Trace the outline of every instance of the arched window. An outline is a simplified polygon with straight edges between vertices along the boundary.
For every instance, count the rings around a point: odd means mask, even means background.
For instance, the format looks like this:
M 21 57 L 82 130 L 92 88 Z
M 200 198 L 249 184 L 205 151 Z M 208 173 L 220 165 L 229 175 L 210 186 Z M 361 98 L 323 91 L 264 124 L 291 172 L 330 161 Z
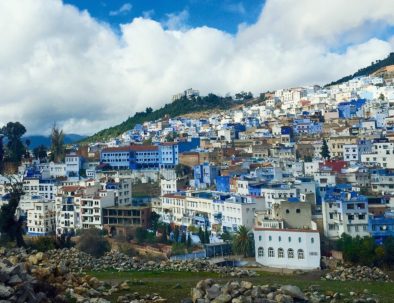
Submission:
M 299 249 L 298 252 L 298 259 L 304 259 L 304 251 L 301 249 Z
M 258 257 L 263 257 L 264 255 L 264 248 L 263 247 L 259 247 L 258 250 Z
M 268 247 L 268 257 L 275 257 L 274 250 L 271 246 L 269 249 Z
M 289 248 L 287 253 L 288 254 L 288 258 L 294 258 L 294 250 L 290 248 L 290 250 Z
M 278 251 L 278 258 L 284 258 L 284 250 L 281 248 L 279 248 Z

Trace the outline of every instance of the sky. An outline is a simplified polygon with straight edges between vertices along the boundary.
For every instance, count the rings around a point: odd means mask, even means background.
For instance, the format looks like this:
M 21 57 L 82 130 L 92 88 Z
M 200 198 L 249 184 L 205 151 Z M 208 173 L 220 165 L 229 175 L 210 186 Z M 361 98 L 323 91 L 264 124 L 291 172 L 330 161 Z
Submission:
M 202 95 L 212 92 L 220 95 L 231 94 L 244 90 L 258 94 L 267 90 L 326 83 L 352 73 L 378 59 L 382 59 L 394 50 L 394 1 L 390 0 L 268 0 L 264 2 L 256 0 L 134 0 L 19 0 L 15 1 L 0 1 L 0 122 L 0 126 L 10 121 L 18 121 L 25 125 L 29 134 L 48 134 L 55 121 L 65 132 L 88 135 L 118 123 L 149 106 L 155 109 L 169 102 L 172 95 L 189 88 L 199 89 Z

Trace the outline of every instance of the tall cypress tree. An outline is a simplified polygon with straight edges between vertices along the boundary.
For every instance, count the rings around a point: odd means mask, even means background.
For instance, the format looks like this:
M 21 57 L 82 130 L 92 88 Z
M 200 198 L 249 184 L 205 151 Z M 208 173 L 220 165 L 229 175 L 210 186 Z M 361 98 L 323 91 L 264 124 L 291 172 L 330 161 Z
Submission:
M 23 237 L 23 223 L 22 218 L 16 218 L 16 211 L 19 205 L 20 199 L 23 193 L 22 187 L 22 183 L 11 180 L 11 184 L 9 186 L 8 194 L 9 196 L 8 203 L 3 205 L 0 210 L 0 232 L 5 235 L 11 241 L 16 241 L 17 247 L 24 247 L 25 243 Z
M 329 161 L 330 157 L 330 153 L 328 145 L 326 140 L 324 139 L 323 138 L 323 142 L 321 150 L 321 155 L 324 159 L 328 159 Z

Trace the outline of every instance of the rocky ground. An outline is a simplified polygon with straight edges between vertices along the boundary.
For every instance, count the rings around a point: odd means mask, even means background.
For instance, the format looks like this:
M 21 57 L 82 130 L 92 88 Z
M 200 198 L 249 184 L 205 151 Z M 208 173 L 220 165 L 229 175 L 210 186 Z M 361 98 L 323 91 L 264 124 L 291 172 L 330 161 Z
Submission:
M 379 302 L 375 295 L 367 293 L 358 294 L 354 292 L 350 292 L 347 297 L 345 294 L 329 292 L 322 292 L 318 286 L 311 286 L 303 291 L 299 287 L 291 285 L 280 285 L 274 284 L 260 285 L 254 285 L 250 282 L 246 281 L 235 281 L 229 282 L 224 285 L 220 285 L 211 279 L 205 279 L 197 283 L 196 287 L 191 290 L 191 298 L 183 300 L 183 303 L 225 303 L 229 302 L 234 303 L 247 303 L 251 302 L 258 303 L 281 303 L 304 302 L 313 302 L 311 303 L 326 302 L 334 303 L 341 302 L 346 302 L 359 303 L 366 302 L 370 303 Z
M 20 262 L 27 262 L 36 265 L 44 264 L 66 268 L 72 272 L 117 270 L 118 271 L 175 271 L 198 272 L 213 272 L 234 277 L 256 276 L 256 272 L 239 268 L 227 267 L 223 267 L 211 264 L 206 260 L 174 261 L 161 261 L 147 260 L 137 257 L 130 257 L 119 252 L 113 251 L 98 259 L 93 257 L 74 248 L 70 249 L 52 250 L 45 253 L 28 253 L 23 250 L 0 251 L 0 256 L 5 256 L 15 263 Z
M 376 267 L 358 266 L 339 266 L 334 269 L 321 277 L 322 280 L 347 281 L 366 281 L 364 282 L 373 281 L 388 282 L 392 282 L 389 276 L 380 269 Z
M 117 252 L 112 252 L 99 259 L 94 258 L 75 249 L 54 250 L 46 253 L 36 252 L 28 252 L 22 249 L 6 250 L 0 248 L 0 303 L 27 302 L 31 303 L 52 302 L 60 303 L 73 302 L 110 303 L 106 298 L 114 298 L 120 303 L 160 303 L 169 302 L 151 290 L 149 294 L 132 292 L 133 286 L 144 282 L 131 280 L 121 281 L 109 284 L 83 273 L 85 271 L 101 271 L 114 270 L 118 271 L 163 272 L 212 272 L 228 279 L 246 277 L 250 278 L 257 276 L 255 272 L 239 268 L 223 267 L 212 265 L 206 260 L 185 261 L 153 261 L 134 257 L 132 258 Z M 378 302 L 377 297 L 366 291 L 359 293 L 350 291 L 346 294 L 320 290 L 319 286 L 310 286 L 306 289 L 301 290 L 296 286 L 271 284 L 258 286 L 246 281 L 241 282 L 233 281 L 221 286 L 211 279 L 207 279 L 199 282 L 192 291 L 190 298 L 183 300 L 184 303 L 190 302 L 203 303 L 213 302 L 218 303 L 259 303 L 324 302 L 337 303 L 335 302 L 369 303 Z M 322 280 L 355 281 L 369 281 L 390 282 L 389 277 L 378 268 L 341 266 L 323 276 Z

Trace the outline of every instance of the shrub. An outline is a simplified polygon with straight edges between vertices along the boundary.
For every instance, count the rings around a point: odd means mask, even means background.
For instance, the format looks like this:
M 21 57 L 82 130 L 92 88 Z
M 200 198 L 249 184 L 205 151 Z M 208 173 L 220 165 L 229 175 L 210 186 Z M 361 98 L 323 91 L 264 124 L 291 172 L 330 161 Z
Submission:
M 56 247 L 55 243 L 56 243 L 54 238 L 45 236 L 40 236 L 42 237 L 39 237 L 35 240 L 32 241 L 32 248 L 37 250 L 41 252 L 45 252 L 49 250 L 55 249 Z
M 77 245 L 78 249 L 95 257 L 98 257 L 102 256 L 111 249 L 109 242 L 104 237 L 99 229 L 93 228 L 88 229 L 80 231 L 81 234 L 80 239 Z
M 173 243 L 172 245 L 171 254 L 174 255 L 180 255 L 185 253 L 186 249 L 186 245 L 183 243 Z

